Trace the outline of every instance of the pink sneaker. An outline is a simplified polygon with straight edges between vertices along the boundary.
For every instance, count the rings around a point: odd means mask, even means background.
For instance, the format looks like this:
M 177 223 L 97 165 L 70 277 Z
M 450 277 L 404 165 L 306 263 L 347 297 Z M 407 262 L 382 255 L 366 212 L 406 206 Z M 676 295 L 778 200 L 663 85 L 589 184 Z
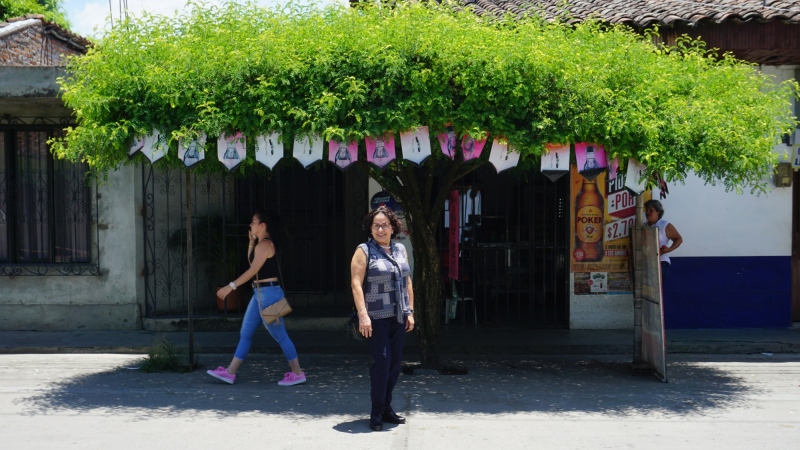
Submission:
M 303 371 L 301 375 L 297 375 L 292 372 L 287 372 L 282 380 L 278 382 L 278 385 L 283 386 L 291 386 L 299 384 L 306 382 L 306 377 Z
M 225 382 L 229 384 L 233 384 L 235 380 L 236 375 L 228 373 L 225 367 L 220 366 L 214 370 L 208 370 L 207 373 L 213 377 Z

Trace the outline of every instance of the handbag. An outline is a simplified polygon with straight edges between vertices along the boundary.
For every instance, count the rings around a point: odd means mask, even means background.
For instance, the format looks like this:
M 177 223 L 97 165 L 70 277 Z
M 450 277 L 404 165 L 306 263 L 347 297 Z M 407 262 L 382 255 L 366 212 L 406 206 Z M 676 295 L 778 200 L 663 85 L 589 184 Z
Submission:
M 287 315 L 293 311 L 287 300 L 284 298 L 277 302 L 261 310 L 260 313 L 263 320 L 268 326 L 275 322 L 279 318 Z M 259 306 L 260 304 L 260 298 L 259 300 Z
M 260 291 L 258 287 L 258 272 L 256 272 L 255 279 L 255 284 L 254 288 L 256 292 L 261 318 L 268 325 L 275 323 L 279 318 L 287 315 L 293 311 L 287 300 L 284 298 L 273 304 L 261 309 L 261 304 Z M 280 261 L 278 261 L 278 266 L 279 276 L 282 281 L 283 279 L 280 267 Z M 278 257 L 276 252 L 275 258 Z
M 359 322 L 358 313 L 354 310 L 352 315 L 347 323 L 347 328 L 349 337 L 354 340 L 359 341 L 363 341 L 367 339 L 359 330 Z

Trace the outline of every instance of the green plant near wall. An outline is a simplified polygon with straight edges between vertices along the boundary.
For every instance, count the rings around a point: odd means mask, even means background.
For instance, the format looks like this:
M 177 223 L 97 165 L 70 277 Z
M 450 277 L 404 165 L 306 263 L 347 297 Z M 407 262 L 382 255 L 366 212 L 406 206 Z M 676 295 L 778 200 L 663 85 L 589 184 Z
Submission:
M 166 372 L 171 372 L 188 373 L 200 366 L 198 357 L 188 363 L 187 350 L 188 349 L 174 345 L 168 338 L 163 338 L 152 346 L 148 352 L 148 356 L 143 361 L 140 367 L 140 370 L 147 373 Z

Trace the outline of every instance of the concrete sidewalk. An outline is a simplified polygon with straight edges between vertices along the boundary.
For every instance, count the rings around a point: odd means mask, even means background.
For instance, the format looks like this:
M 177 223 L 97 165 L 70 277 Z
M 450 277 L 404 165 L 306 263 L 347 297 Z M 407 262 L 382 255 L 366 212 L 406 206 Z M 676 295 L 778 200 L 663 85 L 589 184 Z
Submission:
M 461 326 L 442 326 L 440 343 L 442 355 L 628 355 L 632 353 L 633 330 L 523 330 Z M 164 337 L 177 346 L 188 346 L 189 334 L 185 331 L 158 332 L 154 331 L 74 331 L 64 332 L 0 331 L 0 354 L 46 353 L 111 353 L 134 354 L 145 353 Z M 787 329 L 733 329 L 667 330 L 668 353 L 725 354 L 800 353 L 800 326 Z M 289 334 L 301 354 L 361 354 L 366 352 L 366 343 L 353 341 L 347 337 L 343 321 L 341 331 L 316 331 L 290 330 Z M 193 332 L 195 353 L 232 353 L 238 342 L 239 332 L 202 332 Z M 270 354 L 279 353 L 280 349 L 263 328 L 256 335 L 251 352 Z M 415 332 L 407 336 L 405 354 L 413 358 L 418 352 Z

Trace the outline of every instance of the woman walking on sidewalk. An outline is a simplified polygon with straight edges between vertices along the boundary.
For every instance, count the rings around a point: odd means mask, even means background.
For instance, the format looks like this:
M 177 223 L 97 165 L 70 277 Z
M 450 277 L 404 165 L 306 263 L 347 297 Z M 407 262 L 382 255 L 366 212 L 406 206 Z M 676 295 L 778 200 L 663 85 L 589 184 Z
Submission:
M 369 212 L 364 221 L 364 229 L 372 236 L 367 242 L 359 245 L 351 261 L 351 285 L 361 334 L 370 339 L 370 349 L 374 362 L 370 369 L 371 398 L 370 427 L 373 431 L 383 430 L 383 423 L 404 424 L 406 419 L 396 414 L 391 405 L 392 393 L 400 374 L 405 332 L 413 331 L 414 323 L 413 308 L 414 302 L 412 285 L 406 249 L 402 244 L 390 241 L 392 236 L 402 231 L 400 222 L 392 210 L 383 205 Z
M 306 376 L 300 367 L 297 352 L 286 331 L 284 322 L 282 317 L 269 326 L 263 322 L 260 311 L 284 298 L 284 291 L 279 280 L 279 269 L 276 251 L 283 243 L 278 239 L 282 231 L 279 221 L 276 217 L 259 210 L 254 213 L 249 231 L 250 240 L 248 250 L 248 258 L 251 267 L 239 277 L 217 291 L 217 296 L 223 299 L 234 290 L 253 279 L 257 275 L 258 282 L 253 282 L 254 292 L 243 318 L 239 342 L 232 361 L 227 368 L 220 366 L 216 369 L 207 371 L 209 375 L 230 384 L 234 383 L 237 372 L 248 353 L 252 344 L 253 336 L 262 322 L 272 337 L 280 346 L 291 370 L 277 383 L 282 386 L 290 386 L 306 382 Z

